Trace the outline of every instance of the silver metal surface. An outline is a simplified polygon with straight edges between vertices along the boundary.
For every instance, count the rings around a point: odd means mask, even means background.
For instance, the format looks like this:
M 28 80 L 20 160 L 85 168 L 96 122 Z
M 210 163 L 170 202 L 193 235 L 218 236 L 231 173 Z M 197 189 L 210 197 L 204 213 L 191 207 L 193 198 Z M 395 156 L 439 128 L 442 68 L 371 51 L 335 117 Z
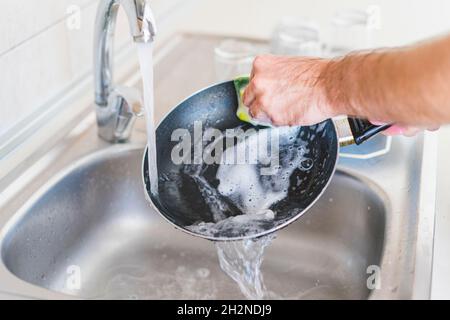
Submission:
M 146 139 L 144 119 L 137 119 L 130 144 L 112 145 L 98 138 L 92 113 L 88 118 L 22 173 L 10 187 L 1 191 L 0 212 L 0 296 L 40 299 L 97 298 L 242 298 L 235 283 L 220 271 L 213 243 L 174 230 L 153 211 L 145 200 L 140 175 L 140 162 Z M 310 212 L 278 233 L 278 237 L 268 249 L 263 265 L 263 273 L 269 290 L 289 298 L 404 299 L 429 297 L 433 240 L 434 194 L 430 192 L 431 176 L 423 169 L 432 170 L 436 164 L 430 161 L 427 139 L 420 135 L 414 138 L 394 138 L 389 154 L 368 160 L 340 159 L 337 172 L 326 193 Z M 186 96 L 214 81 L 213 49 L 223 38 L 202 36 L 182 36 L 158 61 L 155 68 L 157 118 L 161 119 L 164 114 Z M 380 269 L 380 288 L 371 291 L 366 287 L 372 265 Z M 73 267 L 79 267 L 82 287 L 73 290 Z M 197 72 L 200 64 L 205 72 Z
M 202 298 L 229 299 L 241 297 L 237 288 L 220 270 L 213 243 L 186 235 L 165 222 L 145 201 L 140 180 L 140 164 L 142 149 L 111 149 L 83 159 L 47 185 L 42 195 L 18 214 L 23 217 L 7 228 L 2 252 L 4 265 L 18 277 L 41 287 L 86 298 L 129 298 L 133 296 L 141 298 Z M 383 246 L 386 213 L 382 198 L 364 183 L 347 174 L 338 173 L 326 194 L 303 220 L 280 232 L 265 258 L 264 274 L 269 290 L 294 298 L 304 296 L 311 297 L 365 299 L 370 295 L 365 283 L 367 265 L 379 265 Z M 79 266 L 83 283 L 79 291 L 67 287 L 70 266 Z
M 333 119 L 334 124 L 335 124 L 339 139 L 339 143 L 342 147 L 343 146 L 351 145 L 355 143 L 354 139 L 347 117 L 341 117 L 339 118 Z
M 113 81 L 113 72 L 114 34 L 118 8 L 122 6 L 127 15 L 130 27 L 131 34 L 135 42 L 152 42 L 156 34 L 156 30 L 154 18 L 149 4 L 150 0 L 101 0 L 99 4 L 96 21 L 94 35 L 94 65 L 95 97 L 98 128 L 98 132 L 101 137 L 107 141 L 112 142 L 122 142 L 129 139 L 130 133 L 136 117 L 135 110 L 132 106 L 141 95 L 138 91 L 130 94 L 123 94 L 123 90 L 114 86 Z

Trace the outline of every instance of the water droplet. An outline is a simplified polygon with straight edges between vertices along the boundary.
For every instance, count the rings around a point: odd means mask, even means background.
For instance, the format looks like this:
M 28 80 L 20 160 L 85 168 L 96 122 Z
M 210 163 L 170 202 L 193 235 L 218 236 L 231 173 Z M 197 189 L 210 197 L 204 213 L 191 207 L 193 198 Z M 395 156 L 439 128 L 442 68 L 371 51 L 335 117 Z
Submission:
M 196 273 L 198 277 L 203 279 L 208 278 L 210 274 L 210 270 L 206 268 L 200 268 L 198 269 L 197 269 Z

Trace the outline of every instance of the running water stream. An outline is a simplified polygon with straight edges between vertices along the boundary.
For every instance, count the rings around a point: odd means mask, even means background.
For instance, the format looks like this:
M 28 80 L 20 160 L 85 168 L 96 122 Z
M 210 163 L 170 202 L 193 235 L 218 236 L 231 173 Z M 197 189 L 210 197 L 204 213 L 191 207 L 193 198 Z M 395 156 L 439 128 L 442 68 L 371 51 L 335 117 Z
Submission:
M 247 299 L 254 300 L 261 300 L 268 297 L 268 293 L 265 285 L 261 271 L 261 265 L 263 261 L 264 253 L 265 248 L 269 245 L 275 237 L 274 233 L 270 235 L 255 239 L 249 239 L 238 241 L 232 241 L 216 242 L 216 246 L 218 254 L 220 265 L 223 271 L 229 276 L 238 284 L 241 291 Z
M 153 42 L 147 43 L 137 43 L 141 74 L 143 83 L 144 106 L 146 118 L 147 128 L 148 161 L 150 186 L 151 193 L 154 195 L 158 194 L 158 176 L 157 163 L 156 140 L 156 129 L 154 113 L 154 89 L 153 54 Z

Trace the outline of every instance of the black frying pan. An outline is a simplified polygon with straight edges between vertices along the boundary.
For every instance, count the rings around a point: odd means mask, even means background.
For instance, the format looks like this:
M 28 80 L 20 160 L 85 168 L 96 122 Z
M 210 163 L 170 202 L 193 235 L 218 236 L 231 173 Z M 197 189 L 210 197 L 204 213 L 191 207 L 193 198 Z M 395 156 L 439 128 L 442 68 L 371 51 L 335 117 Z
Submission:
M 148 150 L 145 151 L 143 163 L 143 178 L 147 197 L 161 215 L 176 227 L 190 234 L 213 240 L 237 240 L 262 236 L 282 228 L 300 217 L 318 200 L 328 185 L 335 171 L 339 152 L 340 141 L 360 143 L 390 126 L 375 126 L 364 120 L 352 119 L 341 119 L 338 125 L 348 129 L 349 137 L 338 137 L 337 123 L 331 119 L 317 125 L 297 127 L 294 138 L 289 144 L 280 146 L 280 152 L 296 143 L 307 142 L 307 151 L 304 156 L 312 160 L 314 164 L 310 170 L 294 170 L 289 178 L 290 184 L 287 197 L 276 203 L 270 209 L 277 214 L 274 219 L 255 221 L 258 227 L 256 231 L 252 228 L 230 228 L 215 232 L 204 233 L 189 227 L 203 222 L 209 224 L 217 223 L 217 219 L 214 215 L 214 204 L 205 203 L 201 187 L 189 174 L 193 169 L 202 171 L 203 181 L 214 188 L 219 184 L 216 178 L 218 165 L 206 165 L 188 166 L 181 164 L 174 164 L 171 157 L 172 150 L 180 141 L 172 141 L 172 134 L 176 129 L 183 128 L 193 134 L 194 122 L 201 121 L 203 128 L 212 127 L 222 130 L 239 127 L 245 130 L 253 127 L 243 123 L 235 116 L 238 102 L 233 80 L 209 87 L 191 96 L 179 104 L 162 120 L 157 129 L 157 157 L 159 180 L 159 195 L 152 195 L 150 191 L 150 183 L 148 175 Z M 221 199 L 226 205 L 223 218 L 242 215 L 242 212 L 226 199 Z M 277 129 L 257 128 L 255 130 L 279 130 Z M 194 148 L 194 142 L 190 147 Z

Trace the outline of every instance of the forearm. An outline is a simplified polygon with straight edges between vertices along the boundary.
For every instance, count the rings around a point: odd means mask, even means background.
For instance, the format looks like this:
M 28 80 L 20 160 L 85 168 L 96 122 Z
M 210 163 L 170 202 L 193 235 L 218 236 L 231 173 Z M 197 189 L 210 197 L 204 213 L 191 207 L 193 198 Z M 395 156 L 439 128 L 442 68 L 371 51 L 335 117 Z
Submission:
M 430 125 L 450 123 L 450 37 L 408 48 L 350 55 L 342 59 L 331 61 L 325 69 L 322 78 L 327 98 L 332 106 L 337 109 L 339 113 L 352 115 L 380 121 L 412 125 Z

